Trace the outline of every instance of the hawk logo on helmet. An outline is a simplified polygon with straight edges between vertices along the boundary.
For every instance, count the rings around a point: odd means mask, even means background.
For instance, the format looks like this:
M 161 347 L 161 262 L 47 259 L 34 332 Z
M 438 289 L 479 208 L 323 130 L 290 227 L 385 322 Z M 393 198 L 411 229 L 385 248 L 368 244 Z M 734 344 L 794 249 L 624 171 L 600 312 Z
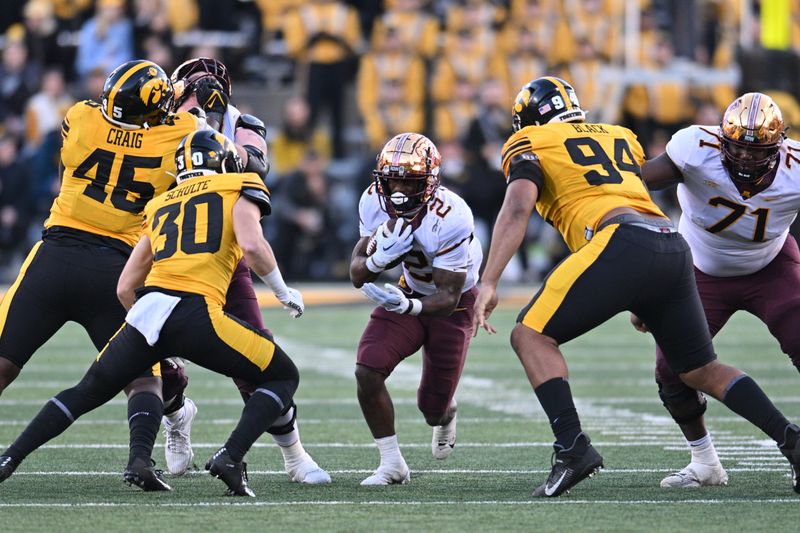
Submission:
M 167 91 L 167 81 L 155 77 L 147 81 L 140 90 L 140 98 L 147 105 L 154 105 L 161 101 Z

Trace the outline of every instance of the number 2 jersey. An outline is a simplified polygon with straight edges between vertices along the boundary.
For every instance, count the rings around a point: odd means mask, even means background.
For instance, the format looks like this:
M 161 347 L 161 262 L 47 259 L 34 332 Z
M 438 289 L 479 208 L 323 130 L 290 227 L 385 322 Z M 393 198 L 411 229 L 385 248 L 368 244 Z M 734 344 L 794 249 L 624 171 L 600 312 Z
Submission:
M 455 272 L 465 272 L 466 278 L 462 292 L 466 292 L 477 284 L 482 258 L 482 249 L 479 241 L 474 235 L 474 222 L 471 210 L 461 197 L 441 185 L 424 208 L 425 212 L 416 216 L 423 216 L 413 233 L 413 249 L 406 255 L 402 263 L 403 277 L 407 286 L 412 290 L 424 295 L 434 294 L 436 290 L 432 274 L 434 268 Z M 374 185 L 370 185 L 362 194 L 359 204 L 359 229 L 361 237 L 369 237 L 383 223 L 389 220 L 389 216 L 381 207 L 378 195 L 374 189 Z
M 215 174 L 188 179 L 148 203 L 144 212 L 143 232 L 149 239 L 155 262 L 143 285 L 202 295 L 223 306 L 232 275 L 243 254 L 236 240 L 233 227 L 233 206 L 243 193 L 260 208 L 263 215 L 270 212 L 269 192 L 258 175 L 254 173 Z
M 200 126 L 199 119 L 185 111 L 171 116 L 168 123 L 149 128 L 124 129 L 109 122 L 102 115 L 99 104 L 91 101 L 81 101 L 70 107 L 62 124 L 63 146 L 61 152 L 61 159 L 64 169 L 61 189 L 51 208 L 50 215 L 45 222 L 46 229 L 56 226 L 71 228 L 118 240 L 131 247 L 135 245 L 141 234 L 142 212 L 147 202 L 168 189 L 175 181 L 175 150 L 183 137 Z
M 536 209 L 544 219 L 560 232 L 571 251 L 575 251 L 587 243 L 603 216 L 614 208 L 629 207 L 643 213 L 665 216 L 652 200 L 641 178 L 640 167 L 644 160 L 643 150 L 634 133 L 624 127 L 604 124 L 568 123 L 549 123 L 541 126 L 528 126 L 516 132 L 507 140 L 502 150 L 502 168 L 507 180 L 513 179 L 513 165 L 525 164 L 525 160 L 538 162 L 542 172 L 538 175 L 530 175 L 530 170 L 523 176 L 536 182 L 539 188 Z
M 675 133 L 666 147 L 667 154 L 682 173 L 683 182 L 678 185 L 677 192 L 682 212 L 678 228 L 690 245 L 695 267 L 711 276 L 726 277 L 752 274 L 769 264 L 781 250 L 800 206 L 800 143 L 786 138 L 780 150 L 777 173 L 772 183 L 764 190 L 748 198 L 743 197 L 732 181 L 723 165 L 720 154 L 721 140 L 718 126 L 691 126 Z

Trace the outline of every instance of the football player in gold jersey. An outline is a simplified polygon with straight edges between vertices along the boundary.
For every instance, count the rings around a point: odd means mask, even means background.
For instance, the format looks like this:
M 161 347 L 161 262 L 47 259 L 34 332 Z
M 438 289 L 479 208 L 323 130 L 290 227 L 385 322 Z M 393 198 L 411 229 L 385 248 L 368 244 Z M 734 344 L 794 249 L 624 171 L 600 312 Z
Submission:
M 230 495 L 255 496 L 248 486 L 243 456 L 290 404 L 299 380 L 297 368 L 272 338 L 222 311 L 232 274 L 243 255 L 257 275 L 266 276 L 277 267 L 273 252 L 261 233 L 260 218 L 272 210 L 267 189 L 257 174 L 241 172 L 241 161 L 231 140 L 209 129 L 188 134 L 176 151 L 179 186 L 149 202 L 145 210 L 144 233 L 121 274 L 117 291 L 128 312 L 122 326 L 106 345 L 79 384 L 54 396 L 0 459 L 0 481 L 5 480 L 28 454 L 63 431 L 78 417 L 110 400 L 132 379 L 165 357 L 178 355 L 214 371 L 258 384 L 247 401 L 238 424 L 223 447 L 213 454 L 205 468 L 226 483 Z M 298 292 L 292 299 L 298 313 L 304 309 Z
M 149 61 L 138 60 L 121 64 L 106 80 L 100 103 L 82 100 L 69 109 L 62 125 L 63 144 L 61 159 L 63 169 L 61 189 L 53 204 L 40 242 L 33 247 L 14 282 L 0 304 L 0 393 L 14 380 L 32 355 L 69 320 L 84 326 L 97 349 L 101 349 L 123 321 L 125 311 L 116 298 L 116 283 L 125 263 L 141 233 L 142 213 L 146 203 L 174 183 L 176 146 L 185 135 L 201 126 L 202 120 L 189 113 L 169 113 L 173 92 L 170 80 L 159 66 Z M 132 381 L 126 389 L 129 398 L 128 415 L 131 433 L 131 453 L 125 478 L 146 490 L 168 490 L 168 486 L 153 473 L 149 457 L 161 417 L 161 381 L 158 365 Z M 148 457 L 146 467 L 139 468 L 132 464 L 135 457 Z
M 651 200 L 639 176 L 644 152 L 631 131 L 615 125 L 585 123 L 585 114 L 571 85 L 553 76 L 532 80 L 518 94 L 512 111 L 514 132 L 502 149 L 502 163 L 507 182 L 506 196 L 497 219 L 476 305 L 474 323 L 492 333 L 496 330 L 486 321 L 498 302 L 496 287 L 501 274 L 521 242 L 533 207 L 561 233 L 572 253 L 549 273 L 539 291 L 520 313 L 510 339 L 555 434 L 555 458 L 549 478 L 533 492 L 534 496 L 555 497 L 603 467 L 603 460 L 582 430 L 569 387 L 567 365 L 558 346 L 587 332 L 625 309 L 634 312 L 653 334 L 672 370 L 690 387 L 708 393 L 770 435 L 793 465 L 800 463 L 800 429 L 782 415 L 753 380 L 740 371 L 717 361 L 696 288 L 689 246 Z

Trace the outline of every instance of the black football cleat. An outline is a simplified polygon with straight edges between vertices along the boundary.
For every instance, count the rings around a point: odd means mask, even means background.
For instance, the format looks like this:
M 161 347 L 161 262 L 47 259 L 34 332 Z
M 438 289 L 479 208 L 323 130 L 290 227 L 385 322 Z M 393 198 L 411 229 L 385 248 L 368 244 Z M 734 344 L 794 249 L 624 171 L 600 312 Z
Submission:
M 127 484 L 136 486 L 145 491 L 170 491 L 173 489 L 162 478 L 163 471 L 154 469 L 155 462 L 151 458 L 139 457 L 135 457 L 127 466 L 123 474 L 123 479 Z
M 206 464 L 205 468 L 213 476 L 223 481 L 229 487 L 225 495 L 234 496 L 242 496 L 255 497 L 254 492 L 249 487 L 247 483 L 248 480 L 246 466 L 246 462 L 234 462 L 231 458 L 226 448 L 222 447 L 212 456 Z
M 559 445 L 554 445 L 553 464 L 550 474 L 544 484 L 536 488 L 533 493 L 533 497 L 556 497 L 564 493 L 581 481 L 592 476 L 603 467 L 603 459 L 597 451 L 591 446 L 589 437 L 582 431 L 577 437 L 570 448 L 564 449 Z
M 12 458 L 8 456 L 0 456 L 0 482 L 1 482 L 7 479 L 11 476 L 18 466 Z
M 785 431 L 786 438 L 784 440 L 784 446 L 779 446 L 781 453 L 786 457 L 790 464 L 792 473 L 792 483 L 793 489 L 796 493 L 800 493 L 800 427 L 794 424 L 790 424 Z

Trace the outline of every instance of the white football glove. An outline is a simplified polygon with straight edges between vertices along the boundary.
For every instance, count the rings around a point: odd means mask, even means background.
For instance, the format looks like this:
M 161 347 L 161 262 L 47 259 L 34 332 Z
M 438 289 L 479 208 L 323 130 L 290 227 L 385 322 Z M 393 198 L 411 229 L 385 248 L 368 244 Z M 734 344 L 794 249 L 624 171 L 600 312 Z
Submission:
M 288 310 L 290 315 L 294 318 L 299 318 L 304 312 L 304 304 L 302 295 L 298 290 L 288 287 L 285 295 L 280 295 L 283 297 L 279 299 L 284 306 L 284 309 Z
M 383 270 L 388 264 L 409 252 L 412 248 L 413 242 L 413 232 L 410 224 L 404 224 L 398 221 L 391 232 L 386 228 L 385 223 L 379 227 L 375 237 L 376 247 L 375 251 L 368 260 L 378 269 Z
M 400 314 L 405 314 L 418 315 L 422 308 L 422 302 L 418 299 L 410 299 L 397 287 L 389 283 L 384 284 L 385 289 L 382 289 L 372 283 L 365 283 L 362 287 L 362 292 L 370 299 L 387 310 L 393 312 Z

